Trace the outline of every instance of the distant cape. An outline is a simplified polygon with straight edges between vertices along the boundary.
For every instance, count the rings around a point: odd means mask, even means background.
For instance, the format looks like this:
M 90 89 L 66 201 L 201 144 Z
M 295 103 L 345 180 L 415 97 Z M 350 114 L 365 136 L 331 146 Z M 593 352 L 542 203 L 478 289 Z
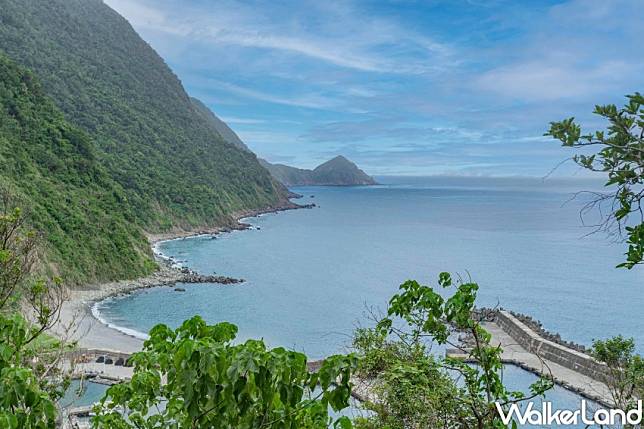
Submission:
M 272 164 L 262 159 L 259 160 L 261 165 L 265 167 L 271 174 L 274 178 L 286 186 L 328 185 L 329 186 L 346 186 L 373 185 L 377 184 L 373 178 L 368 175 L 355 164 L 343 156 L 339 155 L 312 170 L 306 169 L 301 169 L 281 164 Z
M 339 155 L 312 170 L 293 167 L 282 164 L 273 164 L 258 158 L 261 165 L 269 171 L 272 177 L 286 186 L 304 186 L 317 185 L 342 186 L 375 185 L 376 181 L 362 170 L 354 163 L 343 156 Z M 194 108 L 225 141 L 243 150 L 250 152 L 250 150 L 233 130 L 223 121 L 214 114 L 210 109 L 197 99 L 191 98 Z

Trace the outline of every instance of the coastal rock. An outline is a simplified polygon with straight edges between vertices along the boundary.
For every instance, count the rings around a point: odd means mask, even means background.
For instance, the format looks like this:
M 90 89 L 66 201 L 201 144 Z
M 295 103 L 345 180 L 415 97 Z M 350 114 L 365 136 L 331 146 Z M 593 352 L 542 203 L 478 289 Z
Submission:
M 234 278 L 226 276 L 201 274 L 191 270 L 184 266 L 180 271 L 180 275 L 177 279 L 173 280 L 176 283 L 212 283 L 225 285 L 238 284 L 245 281 L 242 279 Z

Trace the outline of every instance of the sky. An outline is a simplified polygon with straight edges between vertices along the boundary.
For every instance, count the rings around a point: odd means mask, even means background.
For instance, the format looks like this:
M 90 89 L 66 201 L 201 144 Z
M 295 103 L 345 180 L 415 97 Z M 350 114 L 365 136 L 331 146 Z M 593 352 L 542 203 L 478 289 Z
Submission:
M 104 0 L 131 23 L 135 30 L 160 54 L 182 82 L 188 93 L 204 102 L 237 133 L 257 155 L 268 160 L 310 169 L 340 153 L 373 175 L 544 176 L 573 153 L 544 135 L 550 121 L 575 116 L 588 130 L 604 128 L 605 122 L 591 114 L 595 104 L 623 104 L 625 95 L 644 90 L 644 0 L 505 1 L 501 0 L 346 0 L 240 1 L 224 0 Z M 558 175 L 582 174 L 570 162 L 555 170 Z

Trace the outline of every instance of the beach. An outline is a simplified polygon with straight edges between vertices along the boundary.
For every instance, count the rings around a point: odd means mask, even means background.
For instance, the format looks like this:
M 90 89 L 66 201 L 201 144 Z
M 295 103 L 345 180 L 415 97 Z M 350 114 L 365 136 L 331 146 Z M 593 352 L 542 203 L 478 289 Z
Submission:
M 55 335 L 77 342 L 78 347 L 101 349 L 129 353 L 141 350 L 143 343 L 143 339 L 112 328 L 92 315 L 92 308 L 95 303 L 110 297 L 129 293 L 138 289 L 161 286 L 169 286 L 181 280 L 182 276 L 181 271 L 160 260 L 160 269 L 150 276 L 134 280 L 121 281 L 88 286 L 83 289 L 73 289 L 68 291 L 68 298 L 62 307 L 59 322 L 52 330 Z M 69 330 L 70 326 L 74 326 L 74 330 Z
M 67 298 L 60 311 L 59 321 L 52 327 L 51 333 L 68 342 L 76 342 L 78 348 L 99 349 L 127 353 L 135 352 L 142 349 L 144 338 L 136 331 L 128 332 L 122 328 L 117 329 L 101 318 L 94 309 L 95 304 L 108 298 L 128 294 L 136 290 L 155 287 L 171 287 L 180 282 L 188 281 L 187 276 L 194 276 L 199 274 L 184 271 L 175 265 L 173 260 L 159 252 L 157 245 L 161 242 L 201 236 L 213 236 L 226 232 L 246 229 L 251 226 L 243 221 L 246 219 L 268 213 L 311 207 L 304 205 L 298 205 L 290 202 L 276 207 L 238 212 L 234 214 L 235 223 L 227 226 L 221 226 L 191 230 L 175 230 L 171 232 L 147 235 L 151 248 L 159 266 L 159 270 L 149 276 L 136 279 L 86 285 L 81 288 L 72 288 L 67 291 Z M 236 283 L 238 279 L 209 277 L 224 282 Z M 198 280 L 192 283 L 204 283 Z

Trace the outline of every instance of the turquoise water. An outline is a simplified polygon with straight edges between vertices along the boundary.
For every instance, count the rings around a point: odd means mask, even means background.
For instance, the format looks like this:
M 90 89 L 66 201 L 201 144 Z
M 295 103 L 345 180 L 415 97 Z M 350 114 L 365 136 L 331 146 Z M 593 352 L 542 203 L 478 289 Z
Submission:
M 79 407 L 92 405 L 102 399 L 109 386 L 89 381 L 84 381 L 82 384 L 82 389 L 80 389 L 81 385 L 80 381 L 78 379 L 74 379 L 65 393 L 64 397 L 60 399 L 59 403 L 62 408 Z
M 644 342 L 644 320 L 641 309 L 643 270 L 614 269 L 622 260 L 623 244 L 612 242 L 601 234 L 584 237 L 591 230 L 583 227 L 578 214 L 582 201 L 567 202 L 574 191 L 594 187 L 586 181 L 567 182 L 508 179 L 384 179 L 390 185 L 352 188 L 315 187 L 294 189 L 305 196 L 301 202 L 315 202 L 319 208 L 266 215 L 249 221 L 258 228 L 217 236 L 163 242 L 159 249 L 197 271 L 246 278 L 246 283 L 237 286 L 187 285 L 184 294 L 165 288 L 146 290 L 104 304 L 101 311 L 112 323 L 144 332 L 160 321 L 174 326 L 197 313 L 211 322 L 227 320 L 240 326 L 240 338 L 264 338 L 268 344 L 293 347 L 315 358 L 345 350 L 355 324 L 365 323 L 364 312 L 368 305 L 383 309 L 400 283 L 409 278 L 433 284 L 439 272 L 448 271 L 471 277 L 480 284 L 479 303 L 488 306 L 499 305 L 537 317 L 546 327 L 582 344 L 619 333 L 635 337 L 640 351 Z
M 406 179 L 386 178 L 384 186 L 349 188 L 315 187 L 293 189 L 305 196 L 300 202 L 315 202 L 319 208 L 271 214 L 248 220 L 255 228 L 221 235 L 214 239 L 204 237 L 164 242 L 158 249 L 197 271 L 246 278 L 246 283 L 234 286 L 204 285 L 184 285 L 186 292 L 180 293 L 166 287 L 140 291 L 126 297 L 104 302 L 99 309 L 104 317 L 116 325 L 145 332 L 160 321 L 174 326 L 197 313 L 212 323 L 227 320 L 240 326 L 240 338 L 264 338 L 269 345 L 294 347 L 315 358 L 346 351 L 355 325 L 371 323 L 365 317 L 367 307 L 383 308 L 400 283 L 410 278 L 434 285 L 439 271 L 452 271 L 480 283 L 479 304 L 489 306 L 498 305 L 537 317 L 548 329 L 559 332 L 565 338 L 589 345 L 593 339 L 620 334 L 635 337 L 640 353 L 644 342 L 644 318 L 641 310 L 644 273 L 639 267 L 630 271 L 613 268 L 622 260 L 623 244 L 613 242 L 601 234 L 585 237 L 591 230 L 582 226 L 578 212 L 584 200 L 568 201 L 574 191 L 596 187 L 588 181 L 550 181 L 506 179 Z M 558 386 L 546 396 L 557 408 L 578 409 L 580 397 Z M 506 382 L 514 388 L 525 390 L 535 379 L 534 375 L 510 366 L 505 373 Z

